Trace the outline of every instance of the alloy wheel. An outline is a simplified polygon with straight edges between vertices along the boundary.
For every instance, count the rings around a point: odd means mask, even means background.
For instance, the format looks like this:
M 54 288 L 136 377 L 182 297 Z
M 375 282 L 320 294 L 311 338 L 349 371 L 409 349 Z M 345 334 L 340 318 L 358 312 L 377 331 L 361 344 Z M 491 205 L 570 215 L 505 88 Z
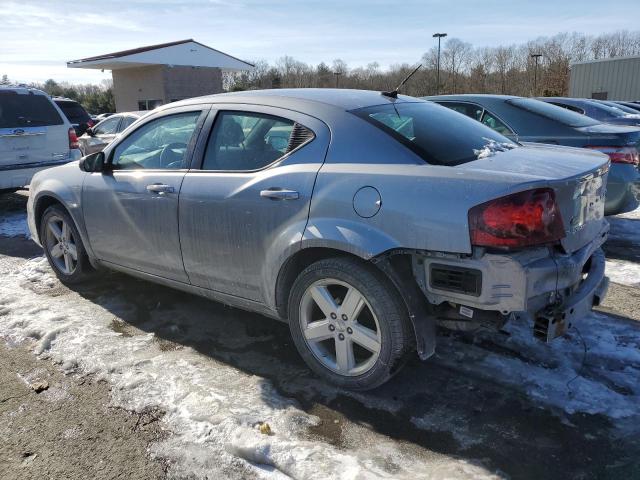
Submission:
M 362 293 L 353 286 L 343 281 L 329 278 L 316 281 L 309 286 L 302 297 L 299 318 L 304 339 L 313 354 L 326 368 L 340 375 L 355 376 L 364 374 L 374 366 L 380 355 L 382 343 L 380 326 L 377 316 Z
M 76 271 L 78 260 L 78 256 L 76 242 L 70 225 L 62 218 L 56 215 L 52 215 L 47 221 L 46 228 L 46 245 L 51 259 L 57 269 L 65 275 L 71 275 Z

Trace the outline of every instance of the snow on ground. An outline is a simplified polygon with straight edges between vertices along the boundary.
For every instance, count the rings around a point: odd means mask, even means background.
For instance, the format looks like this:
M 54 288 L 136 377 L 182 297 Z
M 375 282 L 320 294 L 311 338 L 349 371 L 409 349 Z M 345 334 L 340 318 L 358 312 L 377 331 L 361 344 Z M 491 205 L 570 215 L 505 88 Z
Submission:
M 640 416 L 640 326 L 637 322 L 620 320 L 594 312 L 579 321 L 567 336 L 555 340 L 547 344 L 534 339 L 530 326 L 523 321 L 515 320 L 508 323 L 505 329 L 510 335 L 501 340 L 496 332 L 478 332 L 473 345 L 461 352 L 461 345 L 454 339 L 441 338 L 438 345 L 439 355 L 443 361 L 481 377 L 507 385 L 546 405 L 571 414 L 578 412 L 606 415 L 615 421 Z M 494 350 L 483 347 L 483 341 L 495 343 L 503 348 Z
M 30 237 L 29 231 L 25 214 L 21 212 L 5 215 L 0 218 L 0 236 L 6 236 L 10 237 L 19 236 Z
M 94 374 L 113 384 L 113 404 L 131 410 L 160 409 L 166 413 L 162 421 L 173 434 L 150 449 L 153 454 L 169 460 L 172 464 L 171 473 L 176 476 L 203 478 L 299 478 L 310 479 L 397 478 L 455 478 L 484 479 L 497 477 L 476 464 L 430 452 L 428 457 L 408 454 L 406 449 L 373 431 L 360 448 L 346 451 L 321 441 L 311 439 L 305 432 L 320 419 L 303 411 L 293 401 L 279 394 L 268 380 L 244 372 L 188 348 L 164 351 L 154 334 L 124 335 L 109 328 L 119 304 L 105 308 L 74 293 L 57 296 L 45 293 L 57 283 L 43 258 L 35 258 L 4 273 L 0 298 L 0 336 L 11 342 L 33 342 L 34 353 L 60 364 L 63 370 Z M 161 311 L 162 320 L 175 329 L 180 328 L 171 311 Z M 269 422 L 273 435 L 262 434 L 258 428 L 262 422 Z
M 614 282 L 630 286 L 640 287 L 640 264 L 621 260 L 610 259 L 606 261 L 606 269 L 605 274 L 609 277 L 612 282 Z

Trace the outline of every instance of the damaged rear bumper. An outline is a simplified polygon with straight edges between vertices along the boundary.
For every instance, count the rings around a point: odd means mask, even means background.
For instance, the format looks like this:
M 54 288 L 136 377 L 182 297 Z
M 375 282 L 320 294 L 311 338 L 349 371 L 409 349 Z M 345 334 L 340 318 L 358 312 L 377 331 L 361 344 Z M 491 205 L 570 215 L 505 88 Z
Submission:
M 450 308 L 446 321 L 483 322 L 493 319 L 495 324 L 511 315 L 528 318 L 533 324 L 535 337 L 547 341 L 564 334 L 574 321 L 588 314 L 592 308 L 603 300 L 608 286 L 608 280 L 605 276 L 605 257 L 601 247 L 608 236 L 608 224 L 593 241 L 571 254 L 560 254 L 548 248 L 541 248 L 502 254 L 486 253 L 464 258 L 441 255 L 424 254 L 414 257 L 414 275 L 429 303 L 435 306 L 449 306 L 455 309 L 453 317 Z

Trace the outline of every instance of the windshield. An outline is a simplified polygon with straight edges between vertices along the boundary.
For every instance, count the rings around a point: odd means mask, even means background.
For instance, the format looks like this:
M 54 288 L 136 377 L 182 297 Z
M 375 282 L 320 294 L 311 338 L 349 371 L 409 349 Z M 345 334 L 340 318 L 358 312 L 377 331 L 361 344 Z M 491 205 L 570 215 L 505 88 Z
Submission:
M 469 162 L 487 155 L 487 151 L 493 154 L 508 148 L 514 148 L 517 144 L 473 119 L 432 102 L 407 103 L 400 102 L 393 104 L 386 104 L 363 108 L 351 112 L 371 123 L 409 148 L 430 164 L 445 165 L 457 165 Z
M 53 125 L 60 125 L 63 123 L 62 119 L 55 108 L 46 96 L 37 94 L 20 94 L 14 91 L 0 91 L 0 128 L 33 127 Z
M 565 125 L 573 127 L 583 127 L 597 125 L 599 122 L 591 118 L 564 108 L 541 101 L 527 98 L 507 99 L 507 103 L 523 109 L 537 115 L 554 120 Z

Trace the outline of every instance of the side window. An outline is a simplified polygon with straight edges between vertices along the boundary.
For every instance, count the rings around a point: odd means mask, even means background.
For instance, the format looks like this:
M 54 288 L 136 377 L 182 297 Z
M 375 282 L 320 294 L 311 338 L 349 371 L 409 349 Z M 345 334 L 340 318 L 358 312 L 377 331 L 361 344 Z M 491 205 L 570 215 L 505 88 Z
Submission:
M 208 141 L 202 168 L 203 170 L 248 171 L 260 169 L 274 162 L 313 137 L 313 133 L 301 125 L 291 120 L 279 117 L 257 113 L 225 111 L 217 114 L 213 130 Z
M 483 110 L 482 106 L 466 103 L 448 102 L 444 102 L 440 104 L 453 110 L 463 114 L 478 121 L 481 121 Z
M 123 131 L 137 120 L 137 118 L 133 117 L 123 117 L 122 121 L 118 129 L 118 133 Z
M 513 135 L 513 132 L 502 122 L 494 116 L 485 110 L 481 122 L 485 125 L 491 128 L 499 133 L 503 135 Z
M 112 162 L 115 169 L 179 169 L 184 167 L 185 156 L 194 133 L 201 111 L 164 116 L 145 124 L 126 137 L 114 150 Z
M 108 118 L 102 122 L 93 129 L 93 132 L 98 135 L 101 134 L 115 134 L 120 121 L 121 117 L 117 116 L 117 117 Z

